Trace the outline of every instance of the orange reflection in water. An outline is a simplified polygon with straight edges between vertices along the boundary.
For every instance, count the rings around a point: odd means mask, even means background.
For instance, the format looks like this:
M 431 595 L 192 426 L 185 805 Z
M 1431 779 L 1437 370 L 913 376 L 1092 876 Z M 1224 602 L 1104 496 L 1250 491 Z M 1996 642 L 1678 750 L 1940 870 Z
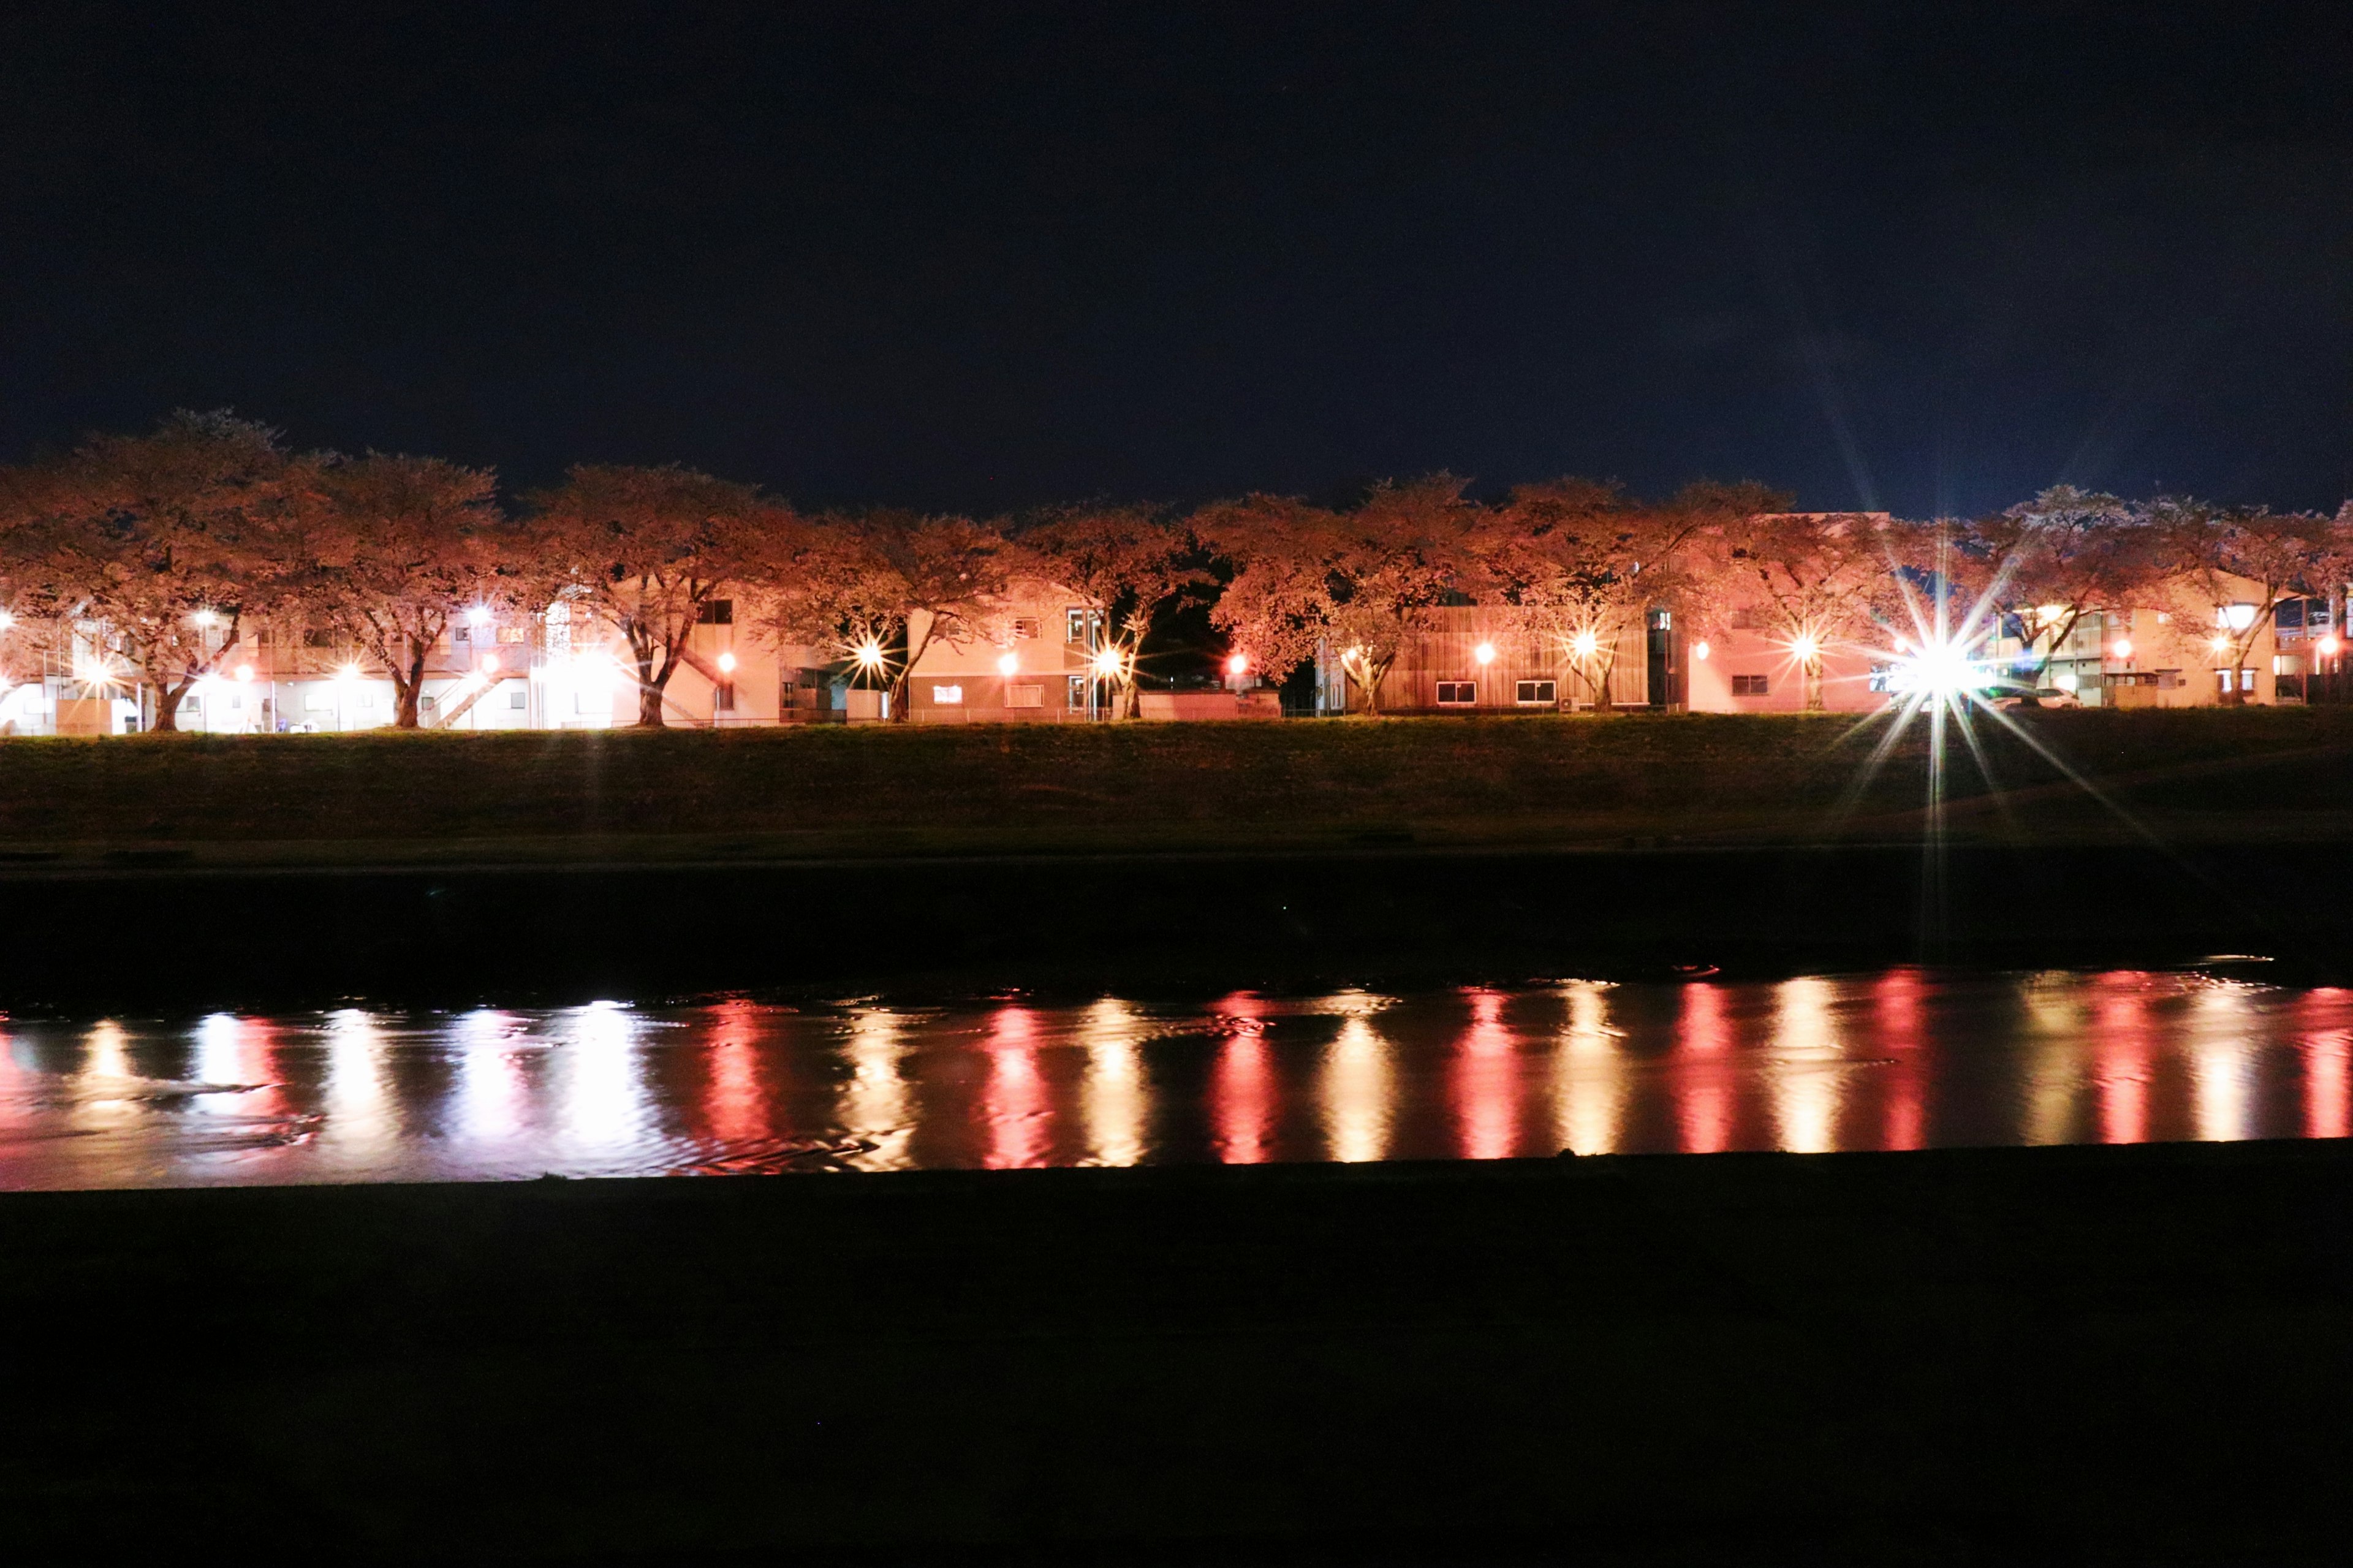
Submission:
M 2348 1057 L 2353 1057 L 2353 1019 L 2348 1019 L 2348 1004 L 2353 1004 L 2353 992 L 2326 986 L 2307 994 L 2297 1005 L 2298 1023 L 2312 1031 L 2306 1041 L 2305 1135 L 2315 1138 L 2345 1138 L 2353 1134 L 2353 1084 L 2348 1084 Z
M 984 1104 L 988 1128 L 988 1150 L 985 1163 L 989 1168 L 1018 1168 L 1042 1164 L 1047 1152 L 1048 1096 L 1035 1046 L 1036 1021 L 1028 1008 L 1006 1005 L 992 1014 L 986 1048 L 990 1059 L 990 1074 Z
M 1374 1027 L 1366 1014 L 1348 1015 L 1328 1053 L 1324 1075 L 1324 1128 L 1332 1159 L 1340 1163 L 1372 1162 L 1385 1157 L 1391 1131 L 1393 1088 L 1389 1045 Z
M 756 1140 L 767 1135 L 772 1100 L 762 1082 L 760 1009 L 741 998 L 724 1001 L 711 1009 L 709 1070 L 704 1088 L 702 1116 L 711 1135 L 726 1142 Z
M 1211 1085 L 1211 1114 L 1219 1160 L 1230 1163 L 1259 1163 L 1270 1159 L 1275 1093 L 1272 1062 L 1264 1039 L 1263 1002 L 1256 994 L 1245 992 L 1229 994 L 1214 1007 L 1228 1031 L 1214 1068 Z
M 1555 1055 L 1556 1127 L 1559 1146 L 1588 1154 L 1610 1152 L 1617 1149 L 1622 1109 L 1628 1088 L 1626 1062 L 1620 1049 L 1620 1032 L 1608 1023 L 1609 985 L 1580 980 L 1565 987 L 1566 1016 Z
M 1889 1051 L 1892 1064 L 1883 1080 L 1885 1089 L 1883 1146 L 1889 1150 L 1915 1150 L 1924 1147 L 1925 1129 L 1920 1053 L 1926 1042 L 1922 977 L 1916 970 L 1900 969 L 1885 973 L 1873 986 L 1873 1019 L 1878 1036 L 1877 1046 Z
M 1700 981 L 1683 987 L 1676 1048 L 1676 1112 L 1681 1147 L 1693 1152 L 1719 1152 L 1730 1145 L 1732 1121 L 1732 1059 L 1735 1038 L 1724 988 Z
M 2155 1041 L 2142 973 L 2112 972 L 2093 977 L 2092 1040 L 2102 1142 L 2137 1143 L 2147 1140 L 2148 1080 Z
M 1505 999 L 1500 993 L 1483 989 L 1470 992 L 1471 1023 L 1458 1044 L 1452 1065 L 1452 1098 L 1464 1157 L 1476 1160 L 1507 1158 L 1514 1152 L 1517 1104 L 1516 1061 L 1512 1035 L 1501 1020 Z

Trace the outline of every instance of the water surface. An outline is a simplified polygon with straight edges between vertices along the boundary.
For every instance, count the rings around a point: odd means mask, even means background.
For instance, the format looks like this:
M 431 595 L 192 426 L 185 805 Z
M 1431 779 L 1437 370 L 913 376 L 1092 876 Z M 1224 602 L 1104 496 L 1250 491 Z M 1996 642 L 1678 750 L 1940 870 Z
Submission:
M 373 1010 L 168 1020 L 0 1018 L 0 1186 L 14 1189 L 1057 1165 L 1491 1158 L 1616 1152 L 1810 1151 L 2348 1135 L 2353 990 L 2278 987 L 2193 973 L 1951 973 L 1899 969 L 1766 983 L 1609 984 L 1576 980 L 1523 988 L 1061 1003 L 1014 996 L 923 1007 L 861 999 L 794 1007 L 751 1002 L 421 1014 Z

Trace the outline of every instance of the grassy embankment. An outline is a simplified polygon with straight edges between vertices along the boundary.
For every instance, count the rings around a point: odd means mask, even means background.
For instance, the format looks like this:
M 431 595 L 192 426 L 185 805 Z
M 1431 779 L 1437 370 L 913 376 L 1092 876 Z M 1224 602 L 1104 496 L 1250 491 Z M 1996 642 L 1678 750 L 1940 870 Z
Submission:
M 1928 755 L 1919 724 L 1866 782 L 1862 765 L 1883 729 L 1848 717 L 1640 716 L 1251 724 L 807 729 L 776 731 L 7 741 L 0 743 L 0 835 L 9 858 L 82 859 L 176 845 L 203 863 L 747 858 L 952 853 L 1337 847 L 1358 844 L 1609 846 L 1658 839 L 1700 844 L 1906 839 L 1921 832 Z M 2037 713 L 2025 725 L 2147 827 L 2173 842 L 2353 837 L 2353 807 L 2341 786 L 2353 752 L 2353 710 Z M 1964 746 L 1950 748 L 1948 830 L 1961 841 L 2118 842 L 2136 831 L 2000 725 L 1978 724 L 1998 797 Z
M 1623 1158 L 1428 1166 L 1274 1167 L 14 1195 L 0 1200 L 0 1328 L 10 1342 L 0 1503 L 22 1561 L 121 1557 L 253 1534 L 333 1559 L 871 1563 L 2129 1563 L 2335 1561 L 2343 1555 L 2342 1478 L 2353 1457 L 2353 1263 L 2342 1225 L 2353 1163 L 2345 1143 Z

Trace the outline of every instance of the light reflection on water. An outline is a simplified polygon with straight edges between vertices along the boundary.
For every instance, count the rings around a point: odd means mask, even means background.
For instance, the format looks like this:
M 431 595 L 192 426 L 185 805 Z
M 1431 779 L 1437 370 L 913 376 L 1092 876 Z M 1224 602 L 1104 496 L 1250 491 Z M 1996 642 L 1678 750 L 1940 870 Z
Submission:
M 1204 1004 L 1103 997 L 1067 1005 L 1028 997 L 921 1007 L 866 999 L 795 1008 L 733 999 L 694 1007 L 626 1005 L 421 1015 L 360 1009 L 272 1017 L 216 1015 L 186 1023 L 0 1019 L 0 1187 L 36 1188 L 907 1168 L 1525 1157 L 1558 1152 L 1794 1151 L 2289 1136 L 2343 1137 L 2353 1131 L 2353 991 L 2267 986 L 2192 973 L 1950 973 L 1904 969 L 1769 983 L 1607 984 L 1590 981 L 1405 994 L 1228 995 Z

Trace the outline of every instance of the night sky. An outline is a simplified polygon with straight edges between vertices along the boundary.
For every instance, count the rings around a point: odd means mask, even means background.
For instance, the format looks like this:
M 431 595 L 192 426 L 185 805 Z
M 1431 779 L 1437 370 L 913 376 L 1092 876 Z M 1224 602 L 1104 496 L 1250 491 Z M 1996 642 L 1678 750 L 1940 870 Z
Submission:
M 1425 6 L 871 5 L 740 11 L 482 5 L 372 10 L 20 6 L 0 26 L 0 457 L 224 404 L 282 426 L 297 445 L 429 452 L 493 467 L 519 489 L 579 460 L 682 461 L 813 503 L 879 501 L 980 511 L 1096 494 L 1187 501 L 1257 487 L 1331 497 L 1372 477 L 1449 467 L 1486 489 L 1568 471 L 1661 489 L 1696 476 L 1770 480 L 1813 507 L 1973 513 L 2059 481 L 2332 509 L 2353 486 L 2353 6 L 2178 8 L 1539 6 L 1457 3 Z

